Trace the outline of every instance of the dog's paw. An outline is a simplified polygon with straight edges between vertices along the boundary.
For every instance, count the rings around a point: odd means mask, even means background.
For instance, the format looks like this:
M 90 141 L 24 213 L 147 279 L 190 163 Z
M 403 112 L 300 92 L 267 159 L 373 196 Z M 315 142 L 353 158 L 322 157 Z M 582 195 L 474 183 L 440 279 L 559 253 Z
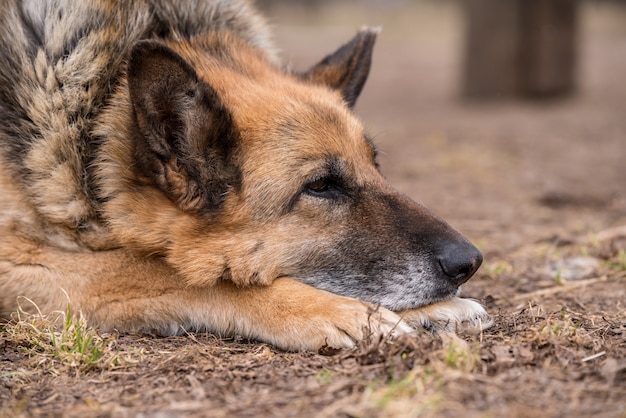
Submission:
M 416 332 L 413 328 L 405 322 L 395 313 L 384 308 L 372 306 L 358 300 L 347 298 L 342 298 L 341 303 L 328 305 L 323 313 L 312 317 L 301 331 L 312 333 L 309 337 L 299 340 L 309 347 L 300 347 L 310 350 L 352 348 L 359 342 L 370 338 L 374 339 L 384 336 L 394 337 L 403 334 Z
M 465 333 L 477 333 L 493 325 L 493 321 L 481 304 L 474 300 L 455 297 L 451 299 L 411 310 L 402 311 L 397 314 L 408 324 L 416 329 L 424 328 L 435 332 L 444 331 L 449 331 Z
M 353 317 L 348 323 L 351 333 L 356 334 L 355 340 L 362 340 L 369 337 L 388 336 L 397 336 L 402 334 L 415 332 L 413 328 L 402 320 L 396 313 L 379 306 L 374 306 L 361 301 L 348 299 L 349 303 L 341 306 L 340 309 L 344 311 L 350 311 Z M 342 321 L 348 317 L 342 315 Z
M 269 334 L 258 337 L 276 346 L 289 351 L 305 351 L 332 352 L 336 349 L 351 348 L 356 346 L 360 342 L 370 338 L 374 339 L 389 336 L 393 337 L 408 333 L 415 333 L 414 329 L 402 320 L 396 313 L 380 307 L 376 307 L 354 299 L 333 295 L 328 295 L 321 305 L 319 299 L 304 308 L 296 315 L 287 314 L 281 318 L 282 328 L 278 333 L 275 324 Z

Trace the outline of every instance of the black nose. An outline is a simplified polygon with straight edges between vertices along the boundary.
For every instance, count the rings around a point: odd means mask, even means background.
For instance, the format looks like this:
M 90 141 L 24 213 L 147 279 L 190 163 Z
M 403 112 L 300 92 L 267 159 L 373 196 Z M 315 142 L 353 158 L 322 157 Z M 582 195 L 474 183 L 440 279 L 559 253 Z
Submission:
M 468 242 L 447 244 L 441 253 L 438 258 L 439 263 L 444 273 L 457 285 L 461 285 L 471 278 L 480 266 L 483 260 L 481 252 L 474 246 Z

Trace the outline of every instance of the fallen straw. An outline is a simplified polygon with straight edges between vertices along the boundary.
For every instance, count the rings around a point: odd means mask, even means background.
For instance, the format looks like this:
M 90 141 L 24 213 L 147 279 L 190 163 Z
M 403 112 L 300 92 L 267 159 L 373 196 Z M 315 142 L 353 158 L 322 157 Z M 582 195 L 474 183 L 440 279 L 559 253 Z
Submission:
M 581 362 L 587 362 L 595 359 L 605 355 L 606 353 L 606 351 L 602 351 L 595 354 L 589 356 L 582 359 Z

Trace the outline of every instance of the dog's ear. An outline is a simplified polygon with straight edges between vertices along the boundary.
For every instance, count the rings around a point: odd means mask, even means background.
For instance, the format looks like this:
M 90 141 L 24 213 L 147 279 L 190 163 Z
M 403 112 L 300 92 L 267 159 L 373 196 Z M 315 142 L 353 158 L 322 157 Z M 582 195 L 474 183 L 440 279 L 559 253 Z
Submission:
M 303 77 L 316 83 L 326 85 L 334 89 L 339 90 L 349 107 L 353 107 L 367 79 L 371 67 L 373 48 L 380 28 L 366 28 L 359 31 L 353 39 L 325 58 L 305 73 Z
M 153 179 L 158 187 L 183 209 L 204 212 L 219 208 L 227 191 L 239 181 L 238 171 L 232 162 L 236 136 L 230 114 L 222 104 L 215 91 L 206 83 L 200 80 L 193 68 L 177 53 L 162 43 L 154 41 L 141 41 L 133 49 L 129 58 L 128 75 L 129 91 L 138 129 L 138 137 L 135 144 L 138 161 L 145 174 Z

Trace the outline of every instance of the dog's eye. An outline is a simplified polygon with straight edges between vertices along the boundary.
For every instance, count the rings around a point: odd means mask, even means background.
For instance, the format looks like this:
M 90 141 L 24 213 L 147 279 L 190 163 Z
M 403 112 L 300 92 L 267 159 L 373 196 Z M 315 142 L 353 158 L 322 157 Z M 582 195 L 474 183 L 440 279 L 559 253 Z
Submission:
M 337 181 L 333 180 L 334 179 L 328 177 L 324 177 L 313 181 L 307 184 L 304 189 L 304 193 L 317 198 L 333 199 L 337 198 L 342 195 L 342 189 L 338 185 Z
M 328 191 L 330 186 L 329 187 L 329 183 L 328 179 L 323 178 L 317 180 L 310 183 L 306 186 L 307 190 L 311 192 L 316 194 L 320 194 Z

